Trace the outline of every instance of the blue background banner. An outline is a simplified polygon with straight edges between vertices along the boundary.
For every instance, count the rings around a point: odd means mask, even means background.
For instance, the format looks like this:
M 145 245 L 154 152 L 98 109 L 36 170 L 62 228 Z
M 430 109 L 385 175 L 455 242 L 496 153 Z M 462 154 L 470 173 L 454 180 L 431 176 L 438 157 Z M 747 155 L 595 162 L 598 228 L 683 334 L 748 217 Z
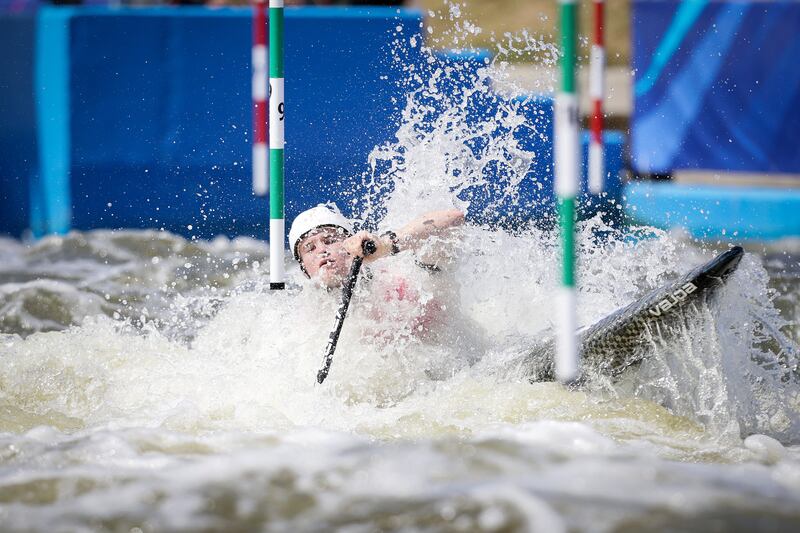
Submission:
M 667 173 L 680 169 L 701 169 L 758 172 L 800 173 L 800 30 L 800 1 L 753 2 L 692 0 L 634 0 L 632 25 L 633 67 L 635 72 L 634 109 L 632 120 L 632 159 L 635 170 L 647 173 Z

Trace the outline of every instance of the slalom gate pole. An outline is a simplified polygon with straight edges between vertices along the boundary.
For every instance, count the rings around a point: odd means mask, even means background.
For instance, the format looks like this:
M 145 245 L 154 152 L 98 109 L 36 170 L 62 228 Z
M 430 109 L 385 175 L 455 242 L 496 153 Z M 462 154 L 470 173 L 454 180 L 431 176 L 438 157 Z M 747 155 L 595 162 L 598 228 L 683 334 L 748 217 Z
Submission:
M 270 75 L 269 102 L 270 111 L 269 116 L 269 165 L 270 181 L 269 185 L 270 201 L 270 289 L 279 289 L 285 288 L 285 267 L 284 263 L 285 247 L 284 168 L 284 16 L 284 0 L 269 0 L 269 71 Z
M 554 140 L 555 144 L 555 188 L 558 198 L 559 223 L 562 247 L 562 284 L 557 302 L 558 331 L 556 361 L 556 377 L 562 382 L 567 383 L 577 379 L 579 371 L 577 335 L 575 276 L 575 234 L 576 198 L 579 188 L 578 101 L 576 91 L 575 75 L 577 22 L 575 0 L 559 0 L 561 8 L 562 65 L 562 87 L 555 100 Z
M 590 139 L 588 161 L 588 179 L 589 191 L 593 194 L 598 194 L 604 191 L 605 169 L 604 150 L 602 136 L 604 126 L 603 108 L 605 73 L 604 22 L 605 0 L 593 0 L 594 8 L 594 42 L 591 49 L 589 80 L 589 90 L 592 108 Z
M 253 129 L 252 164 L 252 185 L 254 194 L 258 196 L 265 196 L 268 190 L 267 125 L 267 28 L 265 9 L 265 0 L 253 0 L 252 29 L 253 42 L 251 55 L 252 71 Z

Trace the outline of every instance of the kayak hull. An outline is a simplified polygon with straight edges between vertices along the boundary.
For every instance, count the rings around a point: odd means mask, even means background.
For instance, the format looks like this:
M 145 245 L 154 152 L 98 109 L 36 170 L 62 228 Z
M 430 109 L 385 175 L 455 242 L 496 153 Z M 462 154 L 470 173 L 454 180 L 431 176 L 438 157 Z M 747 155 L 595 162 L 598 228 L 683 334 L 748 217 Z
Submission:
M 602 374 L 615 377 L 642 360 L 653 335 L 669 331 L 669 326 L 684 316 L 685 311 L 696 305 L 701 304 L 722 285 L 736 269 L 744 253 L 743 249 L 737 246 L 719 255 L 709 262 L 694 269 L 683 276 L 652 291 L 630 304 L 614 312 L 592 325 L 578 332 L 580 345 L 582 365 Z M 553 356 L 555 352 L 555 339 L 551 338 L 516 358 L 512 364 L 512 368 L 534 381 L 551 381 L 555 379 Z

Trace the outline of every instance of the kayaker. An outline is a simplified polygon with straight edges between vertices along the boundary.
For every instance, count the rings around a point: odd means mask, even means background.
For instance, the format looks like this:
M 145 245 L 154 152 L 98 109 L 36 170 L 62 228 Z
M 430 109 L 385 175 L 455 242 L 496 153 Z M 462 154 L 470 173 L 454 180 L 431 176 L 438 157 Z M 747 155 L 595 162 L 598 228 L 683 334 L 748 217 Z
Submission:
M 370 317 L 370 325 L 364 336 L 378 343 L 391 342 L 396 343 L 405 339 L 437 343 L 463 341 L 472 334 L 462 331 L 469 322 L 460 318 L 458 310 L 458 285 L 452 273 L 454 251 L 460 241 L 456 229 L 464 223 L 464 213 L 456 209 L 430 212 L 415 218 L 398 230 L 377 234 L 365 231 L 354 232 L 351 223 L 334 204 L 321 204 L 298 215 L 288 233 L 291 249 L 303 272 L 314 284 L 330 290 L 340 287 L 349 274 L 354 257 L 363 256 L 362 243 L 368 239 L 375 243 L 376 251 L 362 260 L 369 268 L 363 268 L 361 290 L 365 293 L 359 300 L 359 311 Z M 476 341 L 465 341 L 465 345 L 476 345 Z
M 295 218 L 290 230 L 289 239 L 294 257 L 307 277 L 327 288 L 339 287 L 348 273 L 354 257 L 363 255 L 362 245 L 365 240 L 372 240 L 377 248 L 374 253 L 364 258 L 365 265 L 401 252 L 418 253 L 425 242 L 432 237 L 442 237 L 447 235 L 451 229 L 464 224 L 464 213 L 456 209 L 430 212 L 414 219 L 396 232 L 389 231 L 379 235 L 365 231 L 354 233 L 352 225 L 341 213 L 336 205 L 330 203 L 319 205 L 303 212 Z M 416 258 L 419 265 L 430 270 L 441 269 L 445 256 L 426 250 L 423 257 Z

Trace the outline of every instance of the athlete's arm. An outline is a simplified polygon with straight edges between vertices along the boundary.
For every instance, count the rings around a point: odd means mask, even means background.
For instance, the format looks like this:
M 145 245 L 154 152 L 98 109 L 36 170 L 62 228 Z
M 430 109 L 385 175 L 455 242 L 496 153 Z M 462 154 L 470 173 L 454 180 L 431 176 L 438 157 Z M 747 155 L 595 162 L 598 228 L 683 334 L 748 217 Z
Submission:
M 457 209 L 428 212 L 427 213 L 411 221 L 396 232 L 396 237 L 387 234 L 377 235 L 364 231 L 359 232 L 345 240 L 343 244 L 348 253 L 354 256 L 363 256 L 362 243 L 366 240 L 371 240 L 375 242 L 377 248 L 375 252 L 363 260 L 367 263 L 392 254 L 393 250 L 402 251 L 410 250 L 417 251 L 430 238 L 436 236 L 442 236 L 448 233 L 450 229 L 462 225 L 464 221 L 464 213 Z
M 464 213 L 457 209 L 437 211 L 428 213 L 412 221 L 402 228 L 397 233 L 398 245 L 401 250 L 406 249 L 417 250 L 422 243 L 427 239 L 433 236 L 441 236 L 448 232 L 451 228 L 463 225 L 464 221 Z

